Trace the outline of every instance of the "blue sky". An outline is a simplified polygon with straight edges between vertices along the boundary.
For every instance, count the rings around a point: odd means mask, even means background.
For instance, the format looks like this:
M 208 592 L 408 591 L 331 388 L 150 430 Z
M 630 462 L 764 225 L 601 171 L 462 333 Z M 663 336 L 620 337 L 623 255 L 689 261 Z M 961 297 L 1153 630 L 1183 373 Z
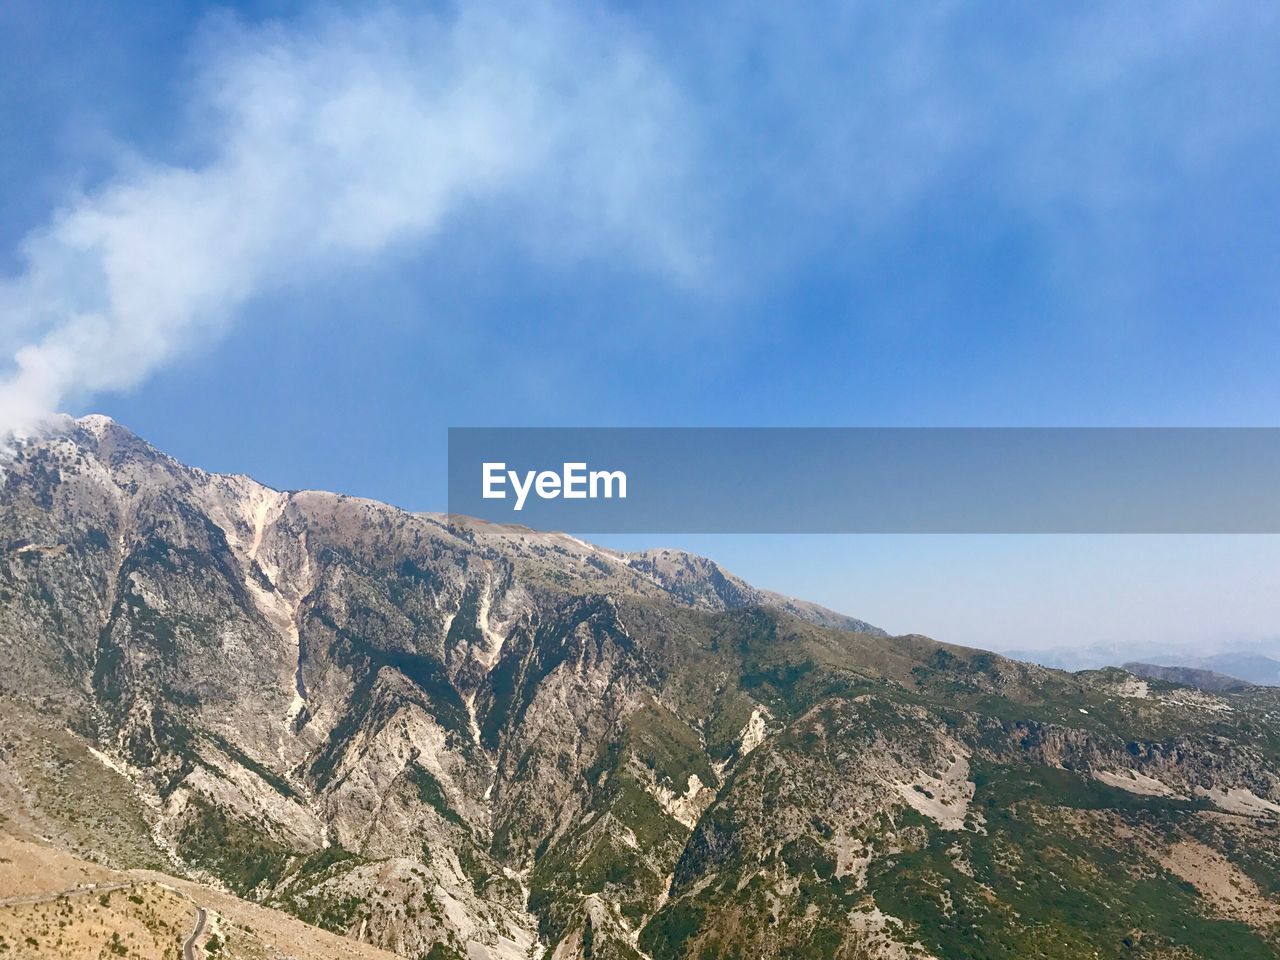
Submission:
M 404 6 L 13 3 L 0 12 L 0 419 L 19 425 L 49 408 L 107 412 L 183 460 L 284 486 L 340 489 L 423 510 L 443 507 L 445 427 L 456 425 L 1275 425 L 1280 404 L 1280 177 L 1280 12 L 1260 4 L 806 4 L 704 4 L 694 13 L 648 2 Z M 1100 640 L 1246 642 L 1280 634 L 1272 591 L 1280 546 L 1262 537 L 1233 540 L 1038 538 L 720 538 L 683 541 L 755 579 L 886 623 L 964 642 L 1021 647 Z

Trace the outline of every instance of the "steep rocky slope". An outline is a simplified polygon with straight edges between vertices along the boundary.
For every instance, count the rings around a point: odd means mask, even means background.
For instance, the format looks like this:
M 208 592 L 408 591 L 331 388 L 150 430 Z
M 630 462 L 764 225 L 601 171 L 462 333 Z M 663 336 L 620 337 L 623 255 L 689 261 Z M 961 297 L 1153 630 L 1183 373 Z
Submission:
M 0 513 L 0 803 L 14 826 L 117 868 L 162 866 L 363 942 L 412 957 L 1073 957 L 1138 950 L 1143 957 L 1275 956 L 1280 799 L 1278 693 L 1262 687 L 1220 697 L 1114 671 L 1069 675 L 915 637 L 890 637 L 863 622 L 753 588 L 709 561 L 668 550 L 624 555 L 562 536 L 399 511 L 370 501 L 319 492 L 284 492 L 182 466 L 105 418 L 89 417 L 15 446 L 4 463 Z

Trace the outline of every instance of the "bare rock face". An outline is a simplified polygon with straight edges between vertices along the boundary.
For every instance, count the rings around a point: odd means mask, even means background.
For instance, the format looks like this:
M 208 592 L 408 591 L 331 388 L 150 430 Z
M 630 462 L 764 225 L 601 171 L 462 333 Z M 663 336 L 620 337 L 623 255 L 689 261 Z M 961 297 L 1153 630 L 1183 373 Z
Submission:
M 119 866 L 164 863 L 342 934 L 413 957 L 885 957 L 1113 955 L 1127 938 L 1155 956 L 1275 955 L 1274 929 L 1231 921 L 1162 868 L 1175 844 L 1259 878 L 1280 866 L 1277 692 L 1262 687 L 1215 695 L 1108 671 L 1072 676 L 914 637 L 890 637 L 862 621 L 752 587 L 708 560 L 673 551 L 618 554 L 566 536 L 402 512 L 380 503 L 321 492 L 284 492 L 183 466 L 105 418 L 91 416 L 18 444 L 0 469 L 0 704 L 15 736 L 0 739 L 0 798 L 24 827 Z M 1165 884 L 1159 897 L 1136 893 L 1138 882 Z M 97 796 L 110 817 L 85 816 Z

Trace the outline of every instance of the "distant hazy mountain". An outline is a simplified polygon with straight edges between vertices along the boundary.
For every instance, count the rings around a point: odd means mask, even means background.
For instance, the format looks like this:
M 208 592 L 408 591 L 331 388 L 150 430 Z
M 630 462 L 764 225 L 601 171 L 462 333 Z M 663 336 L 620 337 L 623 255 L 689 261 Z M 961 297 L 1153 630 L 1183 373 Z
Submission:
M 404 512 L 372 501 L 314 491 L 288 492 L 183 466 L 105 418 L 91 416 L 13 448 L 0 470 L 0 878 L 54 867 L 71 877 L 151 877 L 132 895 L 70 896 L 26 914 L 0 896 L 0 956 L 58 957 L 73 937 L 98 937 L 102 955 L 179 956 L 192 904 L 207 908 L 222 957 L 333 956 L 333 938 L 306 947 L 288 915 L 354 941 L 417 960 L 673 960 L 727 957 L 923 960 L 927 958 L 1275 958 L 1280 926 L 1280 691 L 1260 686 L 1218 695 L 1144 680 L 1114 668 L 1072 675 L 914 636 L 890 637 L 859 620 L 753 588 L 710 561 L 671 550 L 618 554 L 566 536 Z
M 1251 684 L 1234 677 L 1208 670 L 1181 666 L 1167 666 L 1136 662 L 1123 664 L 1123 669 L 1137 676 L 1149 679 L 1157 679 L 1214 692 L 1239 691 Z
M 1040 650 L 1014 649 L 1001 651 L 1005 656 L 1068 671 L 1076 671 L 1138 663 L 1211 671 L 1256 685 L 1280 686 L 1280 660 L 1253 650 L 1230 650 L 1207 655 L 1172 652 L 1149 646 L 1101 645 L 1083 645 L 1072 647 L 1058 647 Z
M 1217 672 L 1254 684 L 1280 687 L 1280 661 L 1261 654 L 1245 652 L 1224 652 L 1209 656 L 1193 657 L 1170 655 L 1153 658 L 1151 662 L 1168 666 L 1178 666 Z

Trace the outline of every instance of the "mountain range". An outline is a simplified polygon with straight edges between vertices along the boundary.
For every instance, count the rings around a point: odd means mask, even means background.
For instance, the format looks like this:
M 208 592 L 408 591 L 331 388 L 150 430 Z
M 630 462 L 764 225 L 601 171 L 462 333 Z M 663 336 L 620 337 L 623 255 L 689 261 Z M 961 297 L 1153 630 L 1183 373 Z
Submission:
M 287 492 L 182 465 L 107 418 L 92 415 L 11 444 L 0 468 L 0 956 L 172 956 L 183 947 L 227 957 L 398 956 L 444 960 L 775 957 L 882 958 L 1276 957 L 1280 938 L 1280 690 L 1260 686 L 1213 693 L 1112 668 L 1069 673 L 914 636 L 891 636 L 863 621 L 751 586 L 707 559 L 672 550 L 618 553 L 563 535 L 401 510 L 373 501 L 317 491 Z

